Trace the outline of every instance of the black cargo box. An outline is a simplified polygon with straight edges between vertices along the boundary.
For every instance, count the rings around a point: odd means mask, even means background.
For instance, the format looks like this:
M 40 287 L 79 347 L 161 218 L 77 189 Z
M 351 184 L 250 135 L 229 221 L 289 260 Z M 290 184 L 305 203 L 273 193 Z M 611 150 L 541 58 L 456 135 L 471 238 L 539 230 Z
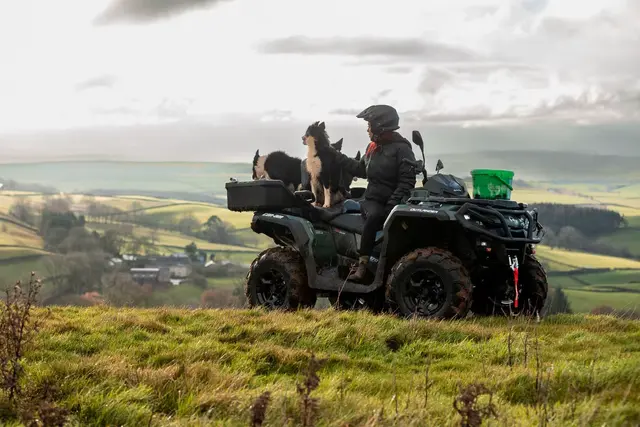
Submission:
M 227 205 L 229 210 L 234 211 L 279 211 L 287 208 L 300 207 L 309 203 L 294 195 L 284 184 L 281 180 L 269 180 L 263 179 L 254 181 L 240 182 L 230 182 L 226 183 L 225 187 L 227 191 Z

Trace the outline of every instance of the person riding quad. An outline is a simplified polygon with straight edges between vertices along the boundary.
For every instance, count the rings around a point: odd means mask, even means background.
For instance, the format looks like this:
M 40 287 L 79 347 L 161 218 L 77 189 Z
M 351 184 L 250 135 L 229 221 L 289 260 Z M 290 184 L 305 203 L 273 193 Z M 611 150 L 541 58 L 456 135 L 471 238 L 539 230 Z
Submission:
M 359 113 L 356 117 L 365 120 L 368 124 L 367 130 L 370 140 L 364 156 L 358 161 L 338 152 L 337 158 L 339 166 L 354 176 L 367 179 L 368 183 L 361 206 L 361 212 L 365 220 L 359 253 L 359 262 L 356 271 L 349 275 L 347 280 L 355 282 L 362 282 L 365 277 L 367 264 L 372 253 L 377 232 L 382 229 L 385 220 L 395 206 L 406 201 L 416 183 L 416 177 L 412 166 L 401 160 L 408 159 L 415 162 L 415 156 L 410 142 L 396 131 L 399 129 L 399 117 L 395 108 L 387 105 L 372 105 Z

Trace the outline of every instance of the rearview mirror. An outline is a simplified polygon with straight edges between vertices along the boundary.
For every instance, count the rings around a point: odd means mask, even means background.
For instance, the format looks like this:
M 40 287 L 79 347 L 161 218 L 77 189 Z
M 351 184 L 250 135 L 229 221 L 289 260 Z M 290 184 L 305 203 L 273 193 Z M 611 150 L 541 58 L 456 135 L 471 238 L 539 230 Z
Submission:
M 412 139 L 413 143 L 420 147 L 421 151 L 425 150 L 424 149 L 424 144 L 423 140 L 419 131 L 415 130 L 413 131 L 412 132 Z
M 436 173 L 440 173 L 438 172 L 444 168 L 442 161 L 439 159 L 436 166 Z

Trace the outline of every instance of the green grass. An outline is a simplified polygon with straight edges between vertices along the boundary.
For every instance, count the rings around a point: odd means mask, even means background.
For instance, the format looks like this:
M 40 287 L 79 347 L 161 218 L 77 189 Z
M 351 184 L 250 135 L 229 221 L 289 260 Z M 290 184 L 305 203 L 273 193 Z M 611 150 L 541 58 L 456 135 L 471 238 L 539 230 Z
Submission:
M 207 279 L 209 287 L 217 289 L 234 289 L 238 283 L 243 284 L 244 282 L 244 276 L 240 276 L 236 277 L 213 277 Z
M 55 383 L 60 391 L 56 402 L 72 411 L 72 423 L 83 425 L 143 425 L 190 426 L 205 425 L 250 426 L 250 404 L 264 391 L 272 392 L 266 425 L 296 425 L 299 414 L 296 385 L 312 351 L 327 362 L 319 372 L 320 386 L 311 396 L 319 398 L 318 426 L 364 425 L 383 411 L 378 426 L 459 426 L 459 418 L 452 406 L 460 387 L 480 381 L 492 389 L 499 416 L 491 425 L 539 426 L 541 410 L 535 407 L 541 396 L 536 390 L 536 358 L 534 349 L 534 330 L 539 339 L 540 377 L 544 378 L 553 425 L 637 425 L 640 421 L 640 322 L 603 317 L 573 315 L 547 318 L 539 325 L 513 321 L 511 368 L 507 343 L 510 324 L 504 319 L 449 321 L 409 321 L 363 313 L 338 313 L 331 310 L 285 314 L 242 310 L 116 309 L 103 307 L 89 308 L 54 308 L 28 357 L 26 369 L 31 384 Z M 425 406 L 425 361 L 430 360 L 428 402 Z
M 163 306 L 186 307 L 196 308 L 200 306 L 200 297 L 203 291 L 203 290 L 191 284 L 185 283 L 177 286 L 172 286 L 165 290 L 155 291 L 149 299 L 149 304 L 152 306 Z
M 0 261 L 9 261 L 12 259 L 32 256 L 45 255 L 50 253 L 46 251 L 41 249 L 34 248 L 16 247 L 0 247 Z
M 31 271 L 35 271 L 39 277 L 45 278 L 48 275 L 46 267 L 47 263 L 47 256 L 43 256 L 38 258 L 15 262 L 5 264 L 3 263 L 0 264 L 0 285 L 8 285 L 16 282 L 17 280 L 28 281 Z
M 620 292 L 595 292 L 590 290 L 574 289 L 563 289 L 569 300 L 572 311 L 577 312 L 589 312 L 598 306 L 604 305 L 609 306 L 615 309 L 625 311 L 636 312 L 640 312 L 640 293 Z
M 32 230 L 10 222 L 4 221 L 0 217 L 0 245 L 22 246 L 38 248 L 43 246 L 43 240 L 37 233 Z

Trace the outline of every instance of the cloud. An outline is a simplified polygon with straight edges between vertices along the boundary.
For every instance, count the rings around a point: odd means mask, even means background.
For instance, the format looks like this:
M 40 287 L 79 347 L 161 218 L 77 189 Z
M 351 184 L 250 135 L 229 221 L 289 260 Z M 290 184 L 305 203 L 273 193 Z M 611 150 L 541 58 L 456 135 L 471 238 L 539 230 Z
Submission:
M 368 57 L 377 56 L 402 58 L 413 57 L 424 60 L 441 61 L 468 61 L 478 59 L 478 55 L 465 48 L 428 41 L 415 38 L 395 39 L 376 37 L 350 37 L 313 38 L 302 36 L 293 36 L 284 38 L 275 39 L 260 43 L 257 50 L 262 53 L 271 54 L 335 55 Z
M 174 16 L 196 9 L 205 8 L 228 0 L 112 0 L 112 2 L 93 22 L 99 25 L 106 25 L 118 23 L 145 23 L 168 18 Z
M 91 89 L 98 88 L 112 88 L 116 84 L 117 80 L 116 76 L 110 75 L 100 75 L 83 81 L 79 83 L 75 86 L 76 91 L 80 92 Z
M 450 71 L 445 69 L 441 69 L 429 68 L 426 72 L 424 77 L 418 88 L 421 93 L 435 95 L 443 86 L 449 82 L 454 80 L 455 74 Z

